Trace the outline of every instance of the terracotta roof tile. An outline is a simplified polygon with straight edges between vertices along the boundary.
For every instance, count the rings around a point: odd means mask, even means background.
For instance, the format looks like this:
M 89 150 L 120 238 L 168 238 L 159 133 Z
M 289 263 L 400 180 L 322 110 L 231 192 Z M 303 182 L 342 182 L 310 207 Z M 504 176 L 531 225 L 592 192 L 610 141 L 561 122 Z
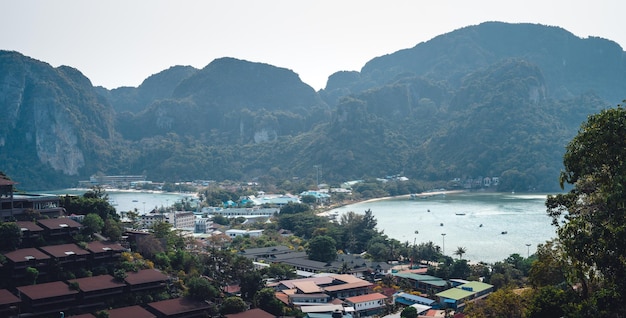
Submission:
M 78 291 L 70 289 L 66 283 L 59 281 L 47 283 L 17 287 L 17 289 L 21 294 L 26 296 L 32 300 L 44 299 L 46 298 L 76 294 L 78 293 Z
M 149 302 L 148 307 L 152 308 L 157 311 L 167 316 L 171 316 L 186 313 L 206 310 L 210 309 L 210 305 L 206 302 L 200 301 L 196 301 L 185 298 L 176 298 L 172 299 L 150 303 Z
M 87 277 L 70 280 L 68 282 L 77 282 L 80 290 L 84 292 L 89 292 L 117 288 L 121 288 L 127 285 L 122 282 L 116 281 L 114 277 L 110 275 L 101 275 L 99 276 Z

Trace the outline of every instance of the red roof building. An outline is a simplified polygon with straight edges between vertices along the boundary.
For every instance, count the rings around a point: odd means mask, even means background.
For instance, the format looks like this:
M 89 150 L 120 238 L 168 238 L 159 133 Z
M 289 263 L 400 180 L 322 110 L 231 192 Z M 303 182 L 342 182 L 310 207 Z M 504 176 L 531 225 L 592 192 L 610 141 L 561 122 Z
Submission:
M 252 309 L 239 313 L 234 314 L 230 314 L 224 315 L 228 318 L 275 318 L 277 317 L 261 309 L 257 308 L 254 309 Z
M 73 290 L 64 282 L 57 281 L 55 282 L 17 287 L 18 293 L 21 297 L 24 306 L 22 308 L 22 313 L 27 313 L 32 312 L 40 315 L 43 314 L 63 311 L 67 311 L 75 302 L 79 293 L 77 290 Z
M 132 306 L 124 307 L 108 310 L 109 318 L 156 318 L 157 316 L 145 309 L 140 306 L 136 305 L 137 306 Z
M 165 285 L 169 278 L 168 276 L 155 269 L 146 269 L 135 272 L 128 272 L 125 281 L 129 286 L 130 291 L 135 291 L 152 289 L 156 289 L 165 287 Z
M 19 312 L 19 307 L 21 300 L 16 296 L 7 290 L 5 289 L 0 289 L 0 317 L 7 317 L 15 315 Z
M 170 318 L 192 318 L 196 317 L 201 318 L 208 316 L 212 309 L 212 307 L 208 302 L 192 300 L 187 298 L 175 298 L 172 299 L 155 302 L 147 304 L 149 310 L 156 313 L 159 318 L 165 317 Z

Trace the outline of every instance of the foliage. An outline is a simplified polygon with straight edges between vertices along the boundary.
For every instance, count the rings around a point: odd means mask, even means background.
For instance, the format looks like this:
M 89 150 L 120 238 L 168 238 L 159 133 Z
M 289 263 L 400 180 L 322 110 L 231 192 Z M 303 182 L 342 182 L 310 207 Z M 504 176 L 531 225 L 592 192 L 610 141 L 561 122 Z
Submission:
M 307 212 L 311 211 L 311 207 L 308 204 L 300 203 L 289 202 L 289 203 L 283 206 L 279 211 L 280 215 L 298 214 L 299 213 Z
M 244 273 L 240 277 L 240 286 L 241 296 L 244 300 L 248 301 L 252 301 L 254 297 L 257 292 L 265 287 L 265 282 L 260 272 L 256 270 L 252 270 Z
M 297 277 L 295 270 L 292 266 L 286 264 L 280 263 L 271 263 L 269 267 L 266 267 L 261 270 L 262 275 L 267 276 L 265 277 L 273 278 L 277 280 L 286 280 L 293 279 Z
M 121 222 L 111 218 L 110 218 L 105 221 L 104 222 L 104 226 L 102 232 L 102 234 L 108 238 L 110 240 L 115 242 L 120 240 L 122 237 L 123 232 L 123 228 Z
M 104 222 L 103 220 L 98 214 L 94 213 L 90 213 L 86 215 L 82 221 L 83 226 L 82 230 L 84 234 L 90 237 L 91 236 L 95 233 L 97 233 L 101 232 L 104 227 Z
M 26 273 L 26 277 L 31 283 L 31 284 L 35 285 L 38 277 L 39 275 L 39 271 L 35 268 L 31 267 L 27 267 L 25 271 Z
M 199 277 L 191 277 L 186 283 L 188 296 L 193 299 L 203 301 L 210 300 L 219 295 L 219 291 L 205 278 Z
M 400 315 L 401 318 L 417 318 L 418 316 L 417 310 L 416 308 L 411 306 L 406 306 L 402 311 Z
M 337 256 L 336 244 L 333 238 L 328 236 L 320 235 L 322 236 L 317 236 L 309 240 L 307 249 L 306 250 L 309 259 L 318 261 L 323 262 L 330 262 L 335 260 Z
M 494 317 L 516 317 L 523 318 L 524 308 L 523 304 L 524 302 L 523 297 L 513 292 L 513 290 L 508 288 L 501 288 L 490 295 L 486 299 L 469 303 L 468 304 L 463 312 L 469 317 L 481 318 Z
M 235 296 L 233 296 L 225 298 L 221 305 L 220 309 L 220 313 L 223 315 L 232 314 L 242 312 L 246 310 L 247 306 L 243 299 L 239 297 Z
M 275 296 L 275 292 L 273 288 L 263 288 L 257 292 L 254 296 L 254 306 L 263 310 L 275 316 L 279 317 L 283 316 L 284 310 L 284 304 L 279 300 Z
M 626 110 L 620 106 L 604 110 L 590 117 L 582 125 L 577 136 L 568 144 L 563 160 L 565 168 L 561 175 L 561 187 L 566 183 L 574 186 L 569 192 L 548 197 L 546 204 L 553 223 L 557 228 L 558 239 L 563 251 L 561 258 L 570 265 L 566 268 L 566 275 L 569 283 L 581 285 L 579 291 L 582 302 L 599 309 L 610 308 L 613 315 L 626 315 L 626 304 L 620 300 L 626 298 L 626 263 L 624 259 L 626 252 L 626 198 L 623 193 L 626 177 Z
M 88 213 L 96 213 L 101 219 L 105 220 L 109 218 L 120 219 L 115 209 L 108 201 L 102 192 L 94 191 L 88 191 L 82 196 L 76 196 L 66 195 L 61 197 L 61 205 L 66 211 L 67 215 L 75 214 L 82 215 Z
M 0 222 L 0 251 L 8 251 L 17 249 L 20 245 L 22 240 L 22 232 L 17 223 L 13 222 Z

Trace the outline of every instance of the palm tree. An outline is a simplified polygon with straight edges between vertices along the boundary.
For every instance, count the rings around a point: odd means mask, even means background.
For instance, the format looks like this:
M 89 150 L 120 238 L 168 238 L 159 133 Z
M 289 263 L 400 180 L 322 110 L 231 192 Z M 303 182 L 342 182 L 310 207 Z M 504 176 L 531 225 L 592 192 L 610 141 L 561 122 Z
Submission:
M 460 260 L 462 257 L 462 255 L 466 253 L 466 248 L 464 247 L 458 247 L 456 251 L 455 250 L 454 255 L 458 255 Z

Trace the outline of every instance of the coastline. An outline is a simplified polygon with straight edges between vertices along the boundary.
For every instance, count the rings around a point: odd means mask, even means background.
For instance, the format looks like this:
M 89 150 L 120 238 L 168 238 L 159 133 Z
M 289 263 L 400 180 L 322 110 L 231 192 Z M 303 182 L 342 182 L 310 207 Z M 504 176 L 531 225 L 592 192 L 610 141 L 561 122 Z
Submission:
M 440 191 L 431 191 L 413 194 L 409 194 L 394 196 L 389 196 L 362 200 L 344 201 L 335 205 L 326 206 L 318 208 L 318 210 L 315 214 L 319 216 L 329 216 L 333 214 L 332 210 L 343 206 L 356 204 L 360 203 L 364 203 L 388 200 L 395 199 L 401 199 L 403 198 L 408 199 L 412 196 L 422 198 L 426 198 L 431 196 L 451 194 L 464 193 L 468 191 L 464 190 L 442 190 Z

